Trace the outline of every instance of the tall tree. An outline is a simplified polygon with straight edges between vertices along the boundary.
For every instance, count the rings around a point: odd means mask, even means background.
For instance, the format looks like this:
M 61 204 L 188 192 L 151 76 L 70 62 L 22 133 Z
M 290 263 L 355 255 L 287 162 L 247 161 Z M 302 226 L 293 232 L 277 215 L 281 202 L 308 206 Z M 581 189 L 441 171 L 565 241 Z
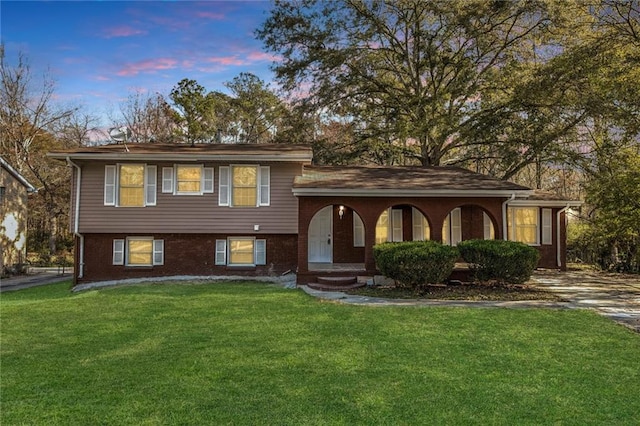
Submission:
M 485 111 L 481 100 L 499 91 L 506 75 L 516 75 L 522 59 L 531 51 L 532 40 L 544 40 L 554 22 L 552 16 L 558 10 L 551 10 L 545 1 L 501 1 L 401 0 L 397 1 L 369 0 L 344 0 L 325 2 L 318 0 L 291 1 L 277 0 L 267 20 L 256 33 L 267 49 L 284 58 L 273 67 L 283 88 L 318 108 L 326 109 L 327 113 L 352 118 L 357 143 L 369 143 L 374 146 L 396 144 L 402 147 L 406 156 L 414 157 L 423 165 L 438 165 L 448 158 L 457 155 L 460 148 L 469 142 L 460 138 L 464 129 L 475 124 Z
M 177 113 L 178 131 L 179 135 L 183 137 L 186 142 L 193 144 L 199 142 L 211 142 L 215 138 L 217 130 L 215 124 L 215 108 L 214 98 L 206 93 L 205 88 L 192 79 L 183 79 L 173 88 L 170 94 L 170 98 Z
M 127 101 L 120 106 L 121 115 L 125 125 L 132 131 L 132 141 L 139 143 L 169 143 L 173 142 L 177 129 L 176 120 L 178 116 L 165 99 L 163 95 L 157 93 L 152 95 L 141 91 L 137 91 L 129 94 Z M 122 125 L 122 121 L 120 119 L 113 121 L 116 127 Z
M 30 223 L 42 223 L 42 237 L 48 239 L 48 247 L 52 255 L 56 250 L 57 237 L 65 232 L 64 224 L 67 218 L 68 188 L 69 170 L 46 157 L 46 153 L 51 150 L 67 148 L 76 144 L 79 140 L 75 138 L 69 139 L 57 137 L 62 129 L 68 129 L 69 123 L 73 123 L 79 108 L 70 109 L 58 108 L 53 102 L 54 82 L 46 75 L 40 85 L 33 81 L 31 71 L 26 59 L 21 53 L 15 66 L 5 60 L 3 45 L 0 45 L 0 142 L 2 155 L 34 184 L 38 189 L 38 193 L 29 198 Z
M 234 117 L 234 136 L 237 142 L 252 143 L 264 143 L 273 141 L 285 115 L 285 108 L 282 102 L 268 87 L 263 80 L 250 73 L 243 72 L 224 85 L 231 91 L 231 99 L 230 104 Z

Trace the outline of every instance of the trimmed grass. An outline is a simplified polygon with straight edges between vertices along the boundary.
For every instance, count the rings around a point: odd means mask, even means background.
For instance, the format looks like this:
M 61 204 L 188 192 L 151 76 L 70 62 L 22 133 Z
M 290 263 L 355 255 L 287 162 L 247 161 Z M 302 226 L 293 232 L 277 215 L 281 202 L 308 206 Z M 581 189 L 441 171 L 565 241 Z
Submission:
M 244 282 L 232 284 L 172 284 L 131 286 L 70 294 L 67 283 L 2 294 L 0 298 L 1 342 L 1 424 L 122 425 L 196 424 L 276 424 L 281 425 L 368 424 L 638 424 L 640 420 L 640 336 L 588 310 L 531 310 L 350 306 L 319 301 L 299 291 L 269 285 Z

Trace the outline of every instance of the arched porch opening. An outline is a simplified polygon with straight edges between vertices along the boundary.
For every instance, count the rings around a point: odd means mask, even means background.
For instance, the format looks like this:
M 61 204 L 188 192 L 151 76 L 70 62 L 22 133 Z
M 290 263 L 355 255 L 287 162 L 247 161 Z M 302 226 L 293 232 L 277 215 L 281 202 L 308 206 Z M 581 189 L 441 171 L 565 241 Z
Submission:
M 431 239 L 431 227 L 429 219 L 416 207 L 410 204 L 398 204 L 385 209 L 378 217 L 375 229 L 375 244 L 386 242 L 413 241 L 421 241 Z
M 345 204 L 331 204 L 318 209 L 311 218 L 307 232 L 307 258 L 309 269 L 314 270 L 363 269 L 365 253 L 365 224 L 358 212 L 350 206 Z
M 444 220 L 442 228 L 442 244 L 455 245 L 462 241 L 473 239 L 496 239 L 496 234 L 497 224 L 495 220 L 487 210 L 480 206 L 475 204 L 466 204 L 454 208 L 448 213 Z

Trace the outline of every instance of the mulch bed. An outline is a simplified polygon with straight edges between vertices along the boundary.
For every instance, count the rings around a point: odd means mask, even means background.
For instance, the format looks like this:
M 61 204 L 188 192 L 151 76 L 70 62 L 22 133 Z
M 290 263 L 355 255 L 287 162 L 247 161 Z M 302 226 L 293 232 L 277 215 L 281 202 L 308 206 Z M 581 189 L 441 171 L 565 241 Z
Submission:
M 412 289 L 392 286 L 383 286 L 363 287 L 347 291 L 348 294 L 395 299 L 427 299 L 450 300 L 493 301 L 509 301 L 532 300 L 561 301 L 561 299 L 557 294 L 527 285 L 511 285 L 481 284 L 459 283 L 461 284 L 437 285 L 430 285 L 417 292 Z

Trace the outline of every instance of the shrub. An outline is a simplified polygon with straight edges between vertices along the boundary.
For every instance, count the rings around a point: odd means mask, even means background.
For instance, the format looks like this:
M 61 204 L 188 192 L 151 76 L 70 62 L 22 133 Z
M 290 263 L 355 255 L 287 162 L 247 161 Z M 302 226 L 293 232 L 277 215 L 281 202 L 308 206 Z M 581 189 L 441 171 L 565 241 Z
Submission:
M 403 285 L 418 289 L 423 285 L 443 282 L 451 273 L 459 254 L 456 248 L 448 246 L 432 241 L 415 241 L 411 242 L 385 243 L 374 246 L 374 256 L 377 267 L 383 275 L 395 280 Z
M 536 266 L 540 256 L 539 252 L 534 248 L 522 243 L 502 240 L 468 240 L 460 242 L 457 246 L 463 259 L 468 262 L 474 276 L 474 280 L 481 281 L 495 280 L 501 283 L 519 284 L 528 280 Z

